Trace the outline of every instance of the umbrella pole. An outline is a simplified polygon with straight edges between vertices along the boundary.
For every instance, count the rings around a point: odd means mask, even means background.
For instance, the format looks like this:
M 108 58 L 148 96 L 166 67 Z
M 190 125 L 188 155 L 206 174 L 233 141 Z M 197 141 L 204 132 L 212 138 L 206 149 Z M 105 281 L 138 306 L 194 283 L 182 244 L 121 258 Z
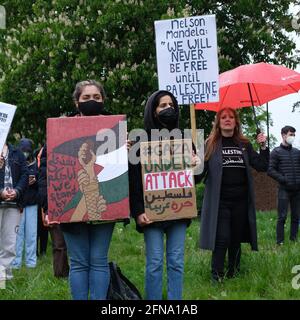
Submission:
M 252 107 L 253 112 L 254 116 L 254 119 L 256 127 L 256 133 L 259 134 L 261 132 L 259 127 L 258 124 L 258 123 L 255 111 L 254 106 L 252 95 L 251 88 L 250 90 L 250 85 L 251 84 L 247 83 L 250 96 Z
M 267 118 L 267 135 L 268 147 L 270 147 L 270 143 L 269 130 L 269 114 L 268 105 L 268 101 L 266 104 Z

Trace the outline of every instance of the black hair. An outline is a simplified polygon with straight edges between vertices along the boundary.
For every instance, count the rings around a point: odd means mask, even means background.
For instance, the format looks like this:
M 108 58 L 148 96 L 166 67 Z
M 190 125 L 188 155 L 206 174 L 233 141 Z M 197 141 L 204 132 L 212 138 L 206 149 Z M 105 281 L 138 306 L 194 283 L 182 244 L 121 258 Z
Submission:
M 153 106 L 154 110 L 154 114 L 156 109 L 159 105 L 160 100 L 163 96 L 167 96 L 166 95 L 170 97 L 174 105 L 178 104 L 177 103 L 175 100 L 175 97 L 170 93 L 166 91 L 162 91 L 158 93 L 155 97 L 153 101 Z
M 281 129 L 281 134 L 287 134 L 289 132 L 295 133 L 296 131 L 296 129 L 294 127 L 290 126 L 286 126 Z

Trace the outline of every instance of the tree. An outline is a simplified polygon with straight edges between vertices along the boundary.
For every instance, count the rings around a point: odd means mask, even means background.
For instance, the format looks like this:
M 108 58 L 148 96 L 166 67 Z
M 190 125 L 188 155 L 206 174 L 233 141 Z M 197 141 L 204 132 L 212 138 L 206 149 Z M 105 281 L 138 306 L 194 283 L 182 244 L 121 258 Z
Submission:
M 286 32 L 291 31 L 291 15 L 287 13 L 289 5 L 297 1 L 279 0 L 275 7 L 272 0 L 260 1 L 216 1 L 192 0 L 188 1 L 140 0 L 125 0 L 87 1 L 79 0 L 25 1 L 11 0 L 2 2 L 7 12 L 7 30 L 0 32 L 0 100 L 19 106 L 14 121 L 13 132 L 33 139 L 37 142 L 42 142 L 45 137 L 45 122 L 47 117 L 54 117 L 72 112 L 74 107 L 71 96 L 76 82 L 88 78 L 95 78 L 104 83 L 108 98 L 106 102 L 107 108 L 114 113 L 127 113 L 129 129 L 142 126 L 143 107 L 150 93 L 157 89 L 156 57 L 155 52 L 154 21 L 162 19 L 215 13 L 217 18 L 220 72 L 251 62 L 265 61 L 287 65 L 293 68 L 299 61 L 299 57 L 294 53 L 295 45 Z M 197 115 L 198 127 L 204 128 L 207 134 L 210 130 L 214 114 L 201 110 Z M 181 127 L 189 127 L 189 108 L 182 107 Z M 252 112 L 247 108 L 241 111 L 246 122 L 251 127 Z

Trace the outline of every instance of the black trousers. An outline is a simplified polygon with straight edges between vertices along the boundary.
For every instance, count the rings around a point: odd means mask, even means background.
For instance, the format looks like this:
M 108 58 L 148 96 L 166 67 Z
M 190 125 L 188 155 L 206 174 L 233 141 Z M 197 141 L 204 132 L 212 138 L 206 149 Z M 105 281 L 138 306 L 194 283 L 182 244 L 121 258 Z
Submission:
M 241 241 L 245 238 L 245 234 L 249 232 L 247 196 L 237 199 L 221 199 L 219 209 L 215 248 L 212 254 L 211 266 L 212 270 L 212 277 L 217 280 L 225 275 L 224 270 L 225 258 L 228 250 L 228 269 L 226 273 L 226 276 L 230 277 L 240 270 L 241 246 Z
M 296 191 L 288 191 L 284 189 L 279 187 L 278 192 L 278 214 L 276 232 L 276 239 L 278 244 L 284 242 L 284 227 L 287 217 L 289 204 L 290 204 L 291 214 L 290 239 L 290 240 L 294 241 L 297 239 L 299 218 L 300 216 L 300 190 Z
M 48 241 L 48 228 L 43 225 L 42 218 L 41 208 L 42 207 L 38 206 L 38 214 L 37 233 L 37 256 L 46 254 Z

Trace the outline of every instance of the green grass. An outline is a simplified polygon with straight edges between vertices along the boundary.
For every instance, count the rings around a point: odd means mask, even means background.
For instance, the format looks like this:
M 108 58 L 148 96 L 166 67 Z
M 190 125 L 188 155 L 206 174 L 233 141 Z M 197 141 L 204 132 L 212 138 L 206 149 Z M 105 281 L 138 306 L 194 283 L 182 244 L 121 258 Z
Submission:
M 211 252 L 198 249 L 199 230 L 199 223 L 196 219 L 188 229 L 186 243 L 184 291 L 184 299 L 193 300 L 234 300 L 239 299 L 243 300 L 288 299 L 299 299 L 300 291 L 292 288 L 292 280 L 295 275 L 291 271 L 293 266 L 300 264 L 300 243 L 292 243 L 288 241 L 281 247 L 277 247 L 275 243 L 276 213 L 257 213 L 259 252 L 252 252 L 248 244 L 242 244 L 241 274 L 236 278 L 228 280 L 216 286 L 212 286 L 210 280 L 210 264 Z M 53 275 L 52 266 L 51 249 L 50 245 L 46 256 L 38 260 L 37 268 L 14 270 L 14 279 L 7 282 L 6 289 L 0 290 L 0 300 L 22 299 L 41 300 L 60 300 L 71 299 L 67 280 L 56 279 Z M 130 225 L 125 227 L 121 224 L 116 225 L 110 249 L 110 259 L 117 262 L 126 276 L 138 287 L 143 295 L 144 277 L 144 247 L 143 236 L 135 231 L 135 225 L 133 221 Z M 287 221 L 286 230 L 286 239 L 288 239 L 289 221 Z

